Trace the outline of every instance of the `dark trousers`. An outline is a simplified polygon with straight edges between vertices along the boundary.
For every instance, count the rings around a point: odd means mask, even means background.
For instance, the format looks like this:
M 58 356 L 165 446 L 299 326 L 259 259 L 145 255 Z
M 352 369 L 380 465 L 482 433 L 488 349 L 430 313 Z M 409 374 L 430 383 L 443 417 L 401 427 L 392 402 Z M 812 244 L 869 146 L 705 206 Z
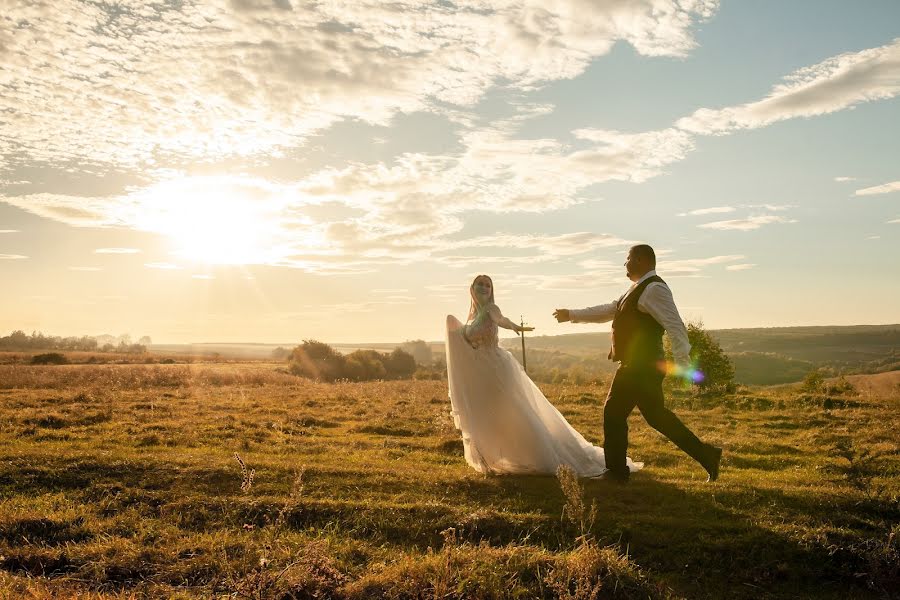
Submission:
M 628 442 L 628 430 L 627 419 L 636 405 L 649 425 L 664 435 L 694 459 L 703 464 L 707 448 L 672 412 L 665 407 L 662 386 L 664 375 L 654 367 L 638 368 L 621 365 L 616 372 L 609 390 L 604 409 L 604 449 L 607 468 L 616 472 L 627 472 L 626 461 L 626 453 Z

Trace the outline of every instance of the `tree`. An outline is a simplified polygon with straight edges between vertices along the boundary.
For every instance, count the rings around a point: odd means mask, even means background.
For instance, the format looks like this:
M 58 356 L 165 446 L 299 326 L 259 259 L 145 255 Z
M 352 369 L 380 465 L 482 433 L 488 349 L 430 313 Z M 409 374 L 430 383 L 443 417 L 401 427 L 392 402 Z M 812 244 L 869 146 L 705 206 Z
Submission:
M 276 360 L 285 360 L 291 355 L 291 351 L 283 347 L 279 346 L 271 352 L 271 357 Z
M 687 323 L 688 340 L 691 345 L 691 356 L 692 365 L 700 374 L 691 380 L 699 391 L 704 393 L 719 391 L 732 392 L 735 388 L 733 364 L 716 340 L 704 329 L 702 321 Z M 671 343 L 667 336 L 665 344 L 666 358 L 669 363 L 673 362 Z
M 344 377 L 358 381 L 368 381 L 387 378 L 388 372 L 386 364 L 388 356 L 373 350 L 357 350 L 347 356 L 347 360 L 344 366 Z
M 394 349 L 385 362 L 385 366 L 387 374 L 390 378 L 403 379 L 411 377 L 415 373 L 417 366 L 415 358 L 410 354 L 398 347 Z
M 152 339 L 148 336 L 145 335 L 140 338 L 137 343 L 141 345 L 146 346 L 152 345 Z
M 345 358 L 330 346 L 324 343 L 313 340 L 304 340 L 303 344 L 294 348 L 291 354 L 289 362 L 289 369 L 292 373 L 314 379 L 320 379 L 324 381 L 333 381 L 342 377 Z
M 420 339 L 419 340 L 407 341 L 401 344 L 399 348 L 413 356 L 417 364 L 425 366 L 430 366 L 433 361 L 433 356 L 430 346 L 424 341 Z

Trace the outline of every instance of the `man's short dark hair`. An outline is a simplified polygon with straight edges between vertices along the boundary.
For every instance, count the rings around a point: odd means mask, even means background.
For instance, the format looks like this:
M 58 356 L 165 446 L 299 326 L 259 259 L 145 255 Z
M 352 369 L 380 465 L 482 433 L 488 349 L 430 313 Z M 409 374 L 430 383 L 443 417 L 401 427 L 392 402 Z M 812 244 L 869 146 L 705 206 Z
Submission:
M 654 269 L 656 265 L 656 258 L 654 250 L 650 245 L 644 244 L 640 244 L 632 247 L 631 252 L 633 256 L 647 261 Z

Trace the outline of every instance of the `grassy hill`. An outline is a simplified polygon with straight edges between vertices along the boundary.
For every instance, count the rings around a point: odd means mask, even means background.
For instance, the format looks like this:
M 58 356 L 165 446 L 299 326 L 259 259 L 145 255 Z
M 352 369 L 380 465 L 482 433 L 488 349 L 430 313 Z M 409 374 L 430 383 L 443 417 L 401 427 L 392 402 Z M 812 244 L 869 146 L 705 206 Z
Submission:
M 861 325 L 854 326 L 792 327 L 711 330 L 710 334 L 715 338 L 734 363 L 737 382 L 747 384 L 774 384 L 800 381 L 809 371 L 818 368 L 834 374 L 845 373 L 874 373 L 900 369 L 900 325 Z M 557 336 L 537 336 L 527 340 L 527 349 L 537 351 L 533 363 L 539 364 L 543 353 L 554 353 L 571 357 L 570 363 L 593 356 L 599 370 L 612 370 L 610 363 L 603 364 L 610 345 L 609 333 L 588 333 Z M 514 354 L 520 351 L 516 340 L 505 343 Z
M 745 389 L 731 395 L 702 398 L 674 389 L 668 403 L 703 439 L 726 448 L 720 481 L 707 485 L 703 470 L 638 418 L 631 419 L 631 456 L 647 463 L 626 487 L 588 480 L 564 486 L 553 476 L 482 476 L 465 464 L 460 437 L 449 416 L 446 381 L 415 381 L 321 384 L 278 372 L 277 365 L 254 362 L 181 365 L 0 365 L 0 598 L 328 598 L 336 600 L 461 598 L 826 599 L 897 597 L 900 586 L 900 447 L 895 428 L 900 415 L 897 373 L 853 377 L 857 391 L 836 396 L 810 395 L 790 386 Z M 577 429 L 596 444 L 601 436 L 604 385 L 541 384 L 543 392 Z

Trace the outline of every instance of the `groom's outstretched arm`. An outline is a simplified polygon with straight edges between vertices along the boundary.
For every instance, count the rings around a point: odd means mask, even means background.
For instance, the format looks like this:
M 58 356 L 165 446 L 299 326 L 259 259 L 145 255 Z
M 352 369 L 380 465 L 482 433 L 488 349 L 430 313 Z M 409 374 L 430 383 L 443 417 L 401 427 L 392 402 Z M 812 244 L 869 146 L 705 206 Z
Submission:
M 609 303 L 581 309 L 556 309 L 553 314 L 559 323 L 569 321 L 577 323 L 582 322 L 592 322 L 601 323 L 611 321 L 615 315 L 617 304 L 615 301 Z

